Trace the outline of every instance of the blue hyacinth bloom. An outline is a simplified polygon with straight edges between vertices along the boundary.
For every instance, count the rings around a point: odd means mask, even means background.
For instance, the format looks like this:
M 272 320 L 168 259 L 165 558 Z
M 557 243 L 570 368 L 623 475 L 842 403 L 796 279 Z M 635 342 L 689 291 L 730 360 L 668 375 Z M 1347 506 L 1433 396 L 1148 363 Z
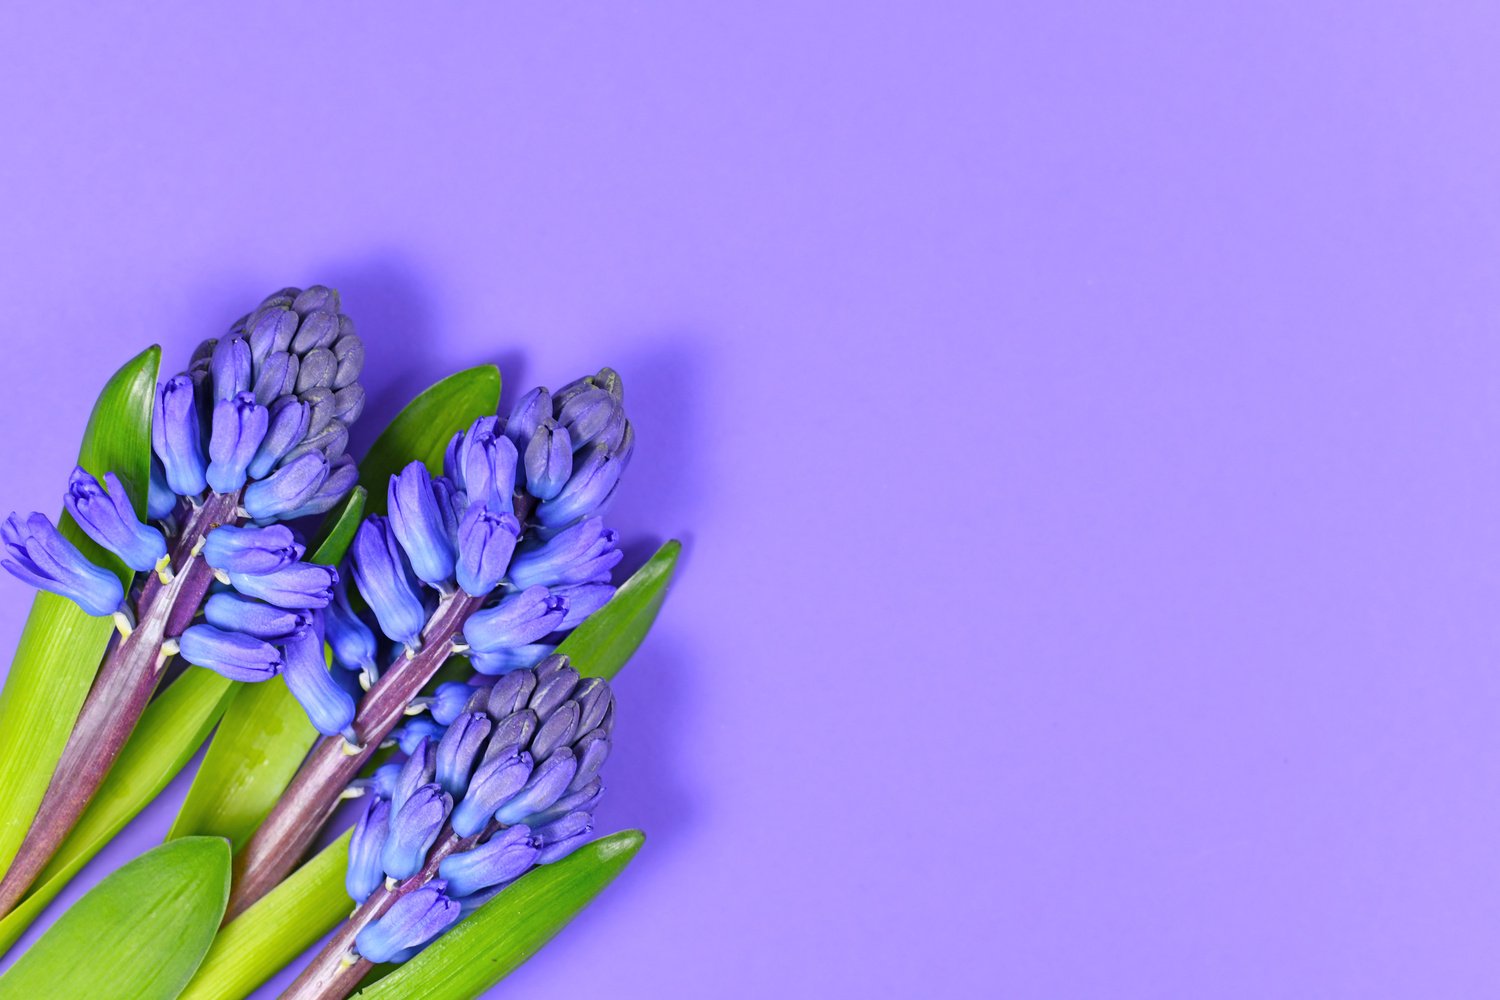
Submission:
M 374 964 L 398 961 L 432 940 L 457 921 L 461 915 L 461 906 L 445 894 L 445 882 L 435 880 L 397 900 L 385 914 L 362 929 L 356 937 L 355 948 L 362 957 Z
M 306 712 L 314 727 L 324 735 L 344 734 L 352 743 L 352 725 L 357 710 L 353 697 L 331 677 L 324 655 L 324 641 L 321 628 L 321 614 L 317 614 L 312 625 L 297 630 L 283 645 L 284 659 L 283 676 L 290 691 Z
M 164 520 L 172 515 L 180 499 L 166 483 L 164 470 L 159 459 L 153 454 L 150 461 L 150 468 L 147 507 L 147 516 L 152 520 Z
M 496 511 L 485 505 L 476 503 L 471 505 L 463 516 L 457 530 L 458 548 L 456 571 L 457 581 L 461 589 L 472 596 L 481 597 L 491 592 L 505 576 L 522 530 L 520 523 L 512 513 Z
M 577 760 L 571 748 L 563 746 L 553 751 L 550 756 L 535 768 L 526 785 L 520 792 L 497 809 L 495 817 L 500 823 L 508 825 L 525 821 L 527 817 L 551 807 L 567 790 L 577 770 Z
M 229 574 L 230 583 L 239 593 L 288 609 L 325 608 L 332 600 L 333 588 L 338 578 L 337 572 L 333 567 L 304 562 L 297 562 L 274 571 L 262 574 Z
M 226 591 L 212 594 L 204 605 L 204 616 L 207 623 L 228 632 L 240 632 L 271 643 L 283 641 L 299 629 L 311 625 L 313 620 L 309 611 L 284 609 Z
M 495 816 L 495 811 L 519 793 L 525 786 L 532 773 L 532 759 L 530 754 L 510 745 L 500 748 L 503 752 L 487 755 L 475 771 L 464 796 L 453 809 L 451 821 L 455 833 L 462 837 L 474 836 L 481 832 Z
M 450 724 L 437 746 L 435 754 L 435 777 L 438 785 L 456 799 L 462 796 L 466 790 L 474 764 L 493 725 L 488 716 L 481 712 L 465 712 Z
M 572 446 L 576 451 L 594 441 L 609 424 L 619 409 L 619 404 L 612 395 L 603 389 L 589 387 L 568 396 L 557 409 L 557 422 L 568 431 Z
M 250 478 L 261 479 L 269 475 L 284 456 L 303 440 L 309 427 L 311 409 L 306 403 L 295 397 L 287 396 L 270 405 L 268 429 L 248 468 Z
M 503 648 L 526 645 L 537 641 L 558 628 L 568 615 L 566 601 L 550 593 L 545 587 L 534 586 L 518 594 L 509 595 L 493 606 L 474 612 L 464 624 L 464 638 L 469 647 L 482 653 Z
M 537 861 L 538 849 L 533 843 L 530 830 L 524 825 L 515 825 L 501 831 L 488 841 L 468 851 L 450 855 L 439 863 L 438 875 L 448 883 L 448 891 L 458 896 L 466 896 L 513 880 L 526 872 Z
M 544 543 L 522 545 L 510 562 L 509 579 L 516 587 L 556 586 L 607 581 L 610 570 L 624 557 L 619 549 L 617 533 L 604 527 L 601 518 L 590 518 L 565 529 Z
M 222 399 L 214 405 L 209 444 L 209 464 L 206 471 L 206 482 L 216 493 L 230 494 L 245 485 L 249 468 L 268 430 L 269 412 L 265 407 L 256 403 L 252 394 L 242 392 L 228 399 Z
M 418 578 L 435 587 L 441 587 L 453 579 L 455 564 L 454 538 L 447 531 L 444 513 L 434 492 L 431 476 L 423 463 L 415 460 L 390 479 L 388 499 L 390 526 L 407 555 L 414 573 Z
M 550 644 L 534 643 L 512 648 L 504 648 L 486 652 L 472 650 L 467 654 L 471 665 L 478 673 L 488 676 L 498 676 L 533 667 L 552 654 L 557 646 Z
M 388 875 L 398 879 L 408 878 L 420 871 L 425 863 L 427 854 L 452 809 L 452 798 L 436 783 L 419 786 L 403 803 L 393 805 L 388 836 L 382 851 L 382 865 Z
M 245 489 L 242 503 L 252 518 L 262 521 L 282 517 L 311 500 L 328 477 L 330 468 L 327 458 L 320 453 L 312 452 L 300 456 L 275 470 L 269 477 L 253 482 Z
M 374 674 L 378 649 L 375 633 L 352 608 L 342 579 L 335 588 L 333 600 L 328 607 L 325 619 L 325 634 L 336 664 L 347 671 Z
M 567 615 L 558 627 L 559 631 L 577 627 L 588 617 L 608 603 L 617 589 L 609 583 L 583 583 L 552 588 L 552 593 L 566 601 Z
M 44 514 L 33 512 L 24 517 L 12 512 L 0 530 L 6 555 L 0 564 L 18 578 L 33 586 L 72 600 L 89 615 L 108 616 L 120 608 L 126 594 L 117 575 L 90 562 L 77 547 L 63 536 Z
M 137 571 L 149 571 L 167 556 L 166 543 L 160 531 L 144 524 L 138 519 L 123 486 L 113 473 L 105 473 L 105 488 L 81 467 L 76 467 L 71 475 L 65 499 L 67 509 L 81 529 L 98 544 L 119 556 L 128 566 Z
M 360 527 L 351 546 L 349 558 L 354 581 L 364 599 L 375 615 L 384 634 L 410 648 L 415 646 L 426 621 L 426 614 L 418 585 L 387 519 L 373 514 Z
M 543 421 L 552 418 L 553 402 L 549 391 L 543 387 L 537 387 L 528 392 L 518 400 L 504 426 L 504 433 L 512 442 L 520 454 L 524 452 Z
M 472 678 L 467 682 L 443 682 L 435 690 L 429 706 L 429 711 L 434 721 L 444 727 L 448 726 L 469 708 L 470 701 L 478 694 L 488 695 L 488 687 L 483 678 Z
M 385 875 L 381 863 L 381 856 L 388 834 L 390 810 L 389 802 L 377 796 L 371 796 L 351 835 L 348 869 L 346 875 L 346 888 L 351 898 L 361 903 L 383 884 Z
M 209 624 L 197 624 L 189 627 L 179 639 L 180 655 L 189 662 L 214 671 L 232 680 L 246 682 L 257 682 L 273 677 L 282 667 L 282 657 L 275 647 L 264 641 L 241 633 L 227 632 Z
M 211 355 L 210 367 L 215 401 L 220 402 L 230 400 L 249 391 L 252 383 L 252 358 L 249 344 L 242 335 L 232 334 L 218 340 Z
M 524 466 L 528 493 L 540 500 L 551 500 L 560 493 L 571 477 L 573 466 L 573 446 L 569 431 L 549 417 L 536 430 L 524 452 Z
M 296 563 L 304 553 L 304 547 L 297 543 L 291 530 L 282 524 L 265 527 L 222 525 L 207 533 L 200 553 L 210 566 L 225 573 L 264 574 L 273 572 Z
M 187 375 L 178 375 L 169 379 L 159 387 L 155 402 L 152 429 L 153 448 L 162 465 L 166 482 L 173 492 L 181 496 L 199 496 L 206 487 L 206 463 L 203 456 L 202 435 L 195 399 L 194 380 Z

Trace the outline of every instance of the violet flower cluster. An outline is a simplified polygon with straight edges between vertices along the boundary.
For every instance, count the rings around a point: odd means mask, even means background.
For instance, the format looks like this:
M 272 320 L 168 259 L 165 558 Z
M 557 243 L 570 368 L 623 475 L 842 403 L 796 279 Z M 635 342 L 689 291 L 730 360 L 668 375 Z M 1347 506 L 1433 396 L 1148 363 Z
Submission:
M 422 634 L 439 600 L 459 592 L 485 602 L 464 621 L 462 642 L 456 647 L 480 674 L 495 675 L 534 665 L 556 648 L 544 639 L 575 627 L 614 595 L 609 572 L 622 558 L 616 534 L 597 517 L 611 499 L 634 450 L 634 431 L 624 413 L 620 378 L 608 368 L 595 376 L 578 380 L 553 395 L 540 387 L 521 398 L 507 420 L 486 416 L 455 436 L 446 452 L 443 475 L 434 477 L 417 461 L 390 480 L 389 515 L 368 517 L 352 542 L 347 569 L 369 611 L 356 614 L 346 592 L 338 588 L 328 614 L 328 639 L 334 662 L 370 687 L 385 666 L 421 648 Z
M 310 710 L 321 710 L 330 687 L 322 651 L 322 609 L 330 602 L 337 576 L 334 568 L 305 563 L 305 548 L 283 521 L 328 511 L 355 485 L 358 470 L 345 452 L 349 425 L 364 409 L 364 392 L 359 382 L 365 350 L 334 290 L 316 287 L 279 290 L 233 326 L 227 335 L 200 344 L 187 371 L 159 384 L 154 408 L 148 524 L 138 518 L 118 477 L 106 472 L 102 484 L 81 467 L 73 471 L 65 501 L 68 512 L 88 536 L 137 572 L 155 571 L 164 586 L 172 581 L 174 541 L 195 518 L 210 518 L 206 532 L 189 553 L 174 553 L 178 567 L 201 556 L 219 585 L 203 607 L 204 621 L 170 637 L 185 660 L 240 681 L 259 681 L 283 672 L 291 689 Z M 117 575 L 93 563 L 41 513 L 11 515 L 3 528 L 4 566 L 24 581 L 69 598 L 91 615 L 118 615 L 123 633 L 133 629 L 137 618 Z M 173 610 L 186 623 L 198 608 Z
M 371 962 L 402 962 L 532 867 L 561 859 L 588 839 L 601 791 L 600 770 L 609 752 L 614 713 L 612 692 L 607 680 L 580 677 L 563 656 L 550 656 L 536 667 L 449 685 L 430 706 L 435 733 L 417 737 L 404 763 L 388 763 L 362 784 L 370 797 L 352 836 L 346 886 L 356 903 L 366 903 L 384 886 L 388 892 L 376 898 L 353 942 L 360 957 Z

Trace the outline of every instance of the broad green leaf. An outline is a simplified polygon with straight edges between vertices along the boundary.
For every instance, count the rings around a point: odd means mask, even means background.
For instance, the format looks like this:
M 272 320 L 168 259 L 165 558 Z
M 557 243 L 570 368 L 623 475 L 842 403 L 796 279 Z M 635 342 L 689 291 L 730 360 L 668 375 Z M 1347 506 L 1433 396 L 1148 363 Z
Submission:
M 283 792 L 318 734 L 280 676 L 257 684 L 237 684 L 187 796 L 168 835 L 168 839 L 196 835 L 225 836 L 236 851 L 243 846 Z M 366 494 L 364 489 L 356 486 L 323 541 L 309 557 L 310 561 L 331 565 L 343 558 L 362 516 Z
M 654 621 L 665 598 L 681 549 L 680 541 L 670 540 L 661 546 L 651 559 L 627 580 L 605 606 L 590 616 L 558 645 L 556 653 L 568 655 L 574 668 L 583 675 L 613 678 L 639 647 Z
M 40 874 L 31 893 L 12 912 L 0 920 L 0 953 L 6 952 L 75 874 L 162 790 L 191 757 L 213 727 L 234 684 L 209 670 L 192 666 L 147 706 L 136 728 L 95 797 L 45 869 Z
M 157 847 L 120 868 L 87 893 L 0 979 L 0 1000 L 32 1000 L 43 997 L 107 997 L 122 1000 L 170 1000 L 178 995 L 198 967 L 213 940 L 228 899 L 231 857 L 226 843 L 216 838 L 189 838 Z
M 9 866 L 35 814 L 98 667 L 113 628 L 111 619 L 89 616 L 67 599 L 41 592 L 35 598 L 0 698 L 0 871 Z M 79 454 L 79 464 L 97 476 L 113 470 L 125 485 L 139 514 L 143 514 L 149 476 L 151 413 L 161 350 L 153 345 L 125 365 L 105 385 L 89 419 Z M 66 513 L 59 520 L 60 531 L 92 559 L 119 572 L 123 581 L 130 579 L 129 569 L 86 537 Z
M 434 474 L 441 474 L 445 449 L 455 433 L 466 428 L 478 417 L 495 414 L 498 406 L 501 382 L 499 370 L 494 365 L 482 365 L 453 374 L 429 387 L 404 408 L 376 440 L 360 463 L 361 483 L 370 493 L 368 513 L 386 514 L 389 478 L 414 460 L 422 460 Z
M 535 868 L 417 955 L 380 980 L 353 995 L 361 1000 L 402 1000 L 418 996 L 426 1000 L 473 1000 L 531 957 L 583 909 L 625 868 L 644 842 L 644 833 L 630 829 L 590 843 L 560 862 Z
M 344 887 L 350 832 L 346 832 L 220 931 L 191 982 L 180 996 L 185 1000 L 240 1000 L 292 961 L 354 910 Z

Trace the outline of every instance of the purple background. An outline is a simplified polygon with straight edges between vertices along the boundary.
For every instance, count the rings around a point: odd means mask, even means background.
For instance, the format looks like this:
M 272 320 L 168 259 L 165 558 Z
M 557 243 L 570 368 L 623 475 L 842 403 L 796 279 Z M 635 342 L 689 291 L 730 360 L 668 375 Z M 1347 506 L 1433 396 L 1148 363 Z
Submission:
M 1500 508 L 1500 9 L 1489 3 L 1323 4 L 1301 1 L 1237 5 L 783 3 L 254 5 L 134 4 L 130 13 L 54 4 L 0 13 L 0 283 L 6 356 L 0 406 L 5 506 L 54 511 L 93 392 L 142 343 L 162 342 L 170 365 L 282 283 L 335 283 L 373 347 L 363 442 L 411 394 L 451 369 L 493 359 L 514 391 L 612 364 L 624 373 L 642 445 L 615 520 L 637 561 L 663 536 L 683 537 L 688 558 L 656 632 L 618 684 L 626 707 L 602 826 L 643 825 L 649 845 L 609 894 L 507 985 L 515 996 L 587 984 L 612 996 L 1476 996 L 1500 993 L 1500 672 L 1495 669 Z M 74 892 L 160 837 L 181 783 L 77 882 Z M 0 579 L 0 647 L 17 637 L 28 592 Z

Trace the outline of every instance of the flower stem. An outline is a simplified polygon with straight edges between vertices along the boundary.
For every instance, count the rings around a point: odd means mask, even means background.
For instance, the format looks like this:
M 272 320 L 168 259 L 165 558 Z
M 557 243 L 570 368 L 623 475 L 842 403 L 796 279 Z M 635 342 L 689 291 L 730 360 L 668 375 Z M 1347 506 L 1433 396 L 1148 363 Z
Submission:
M 395 661 L 362 699 L 353 727 L 359 747 L 351 747 L 342 736 L 324 737 L 316 745 L 274 807 L 236 860 L 236 880 L 224 919 L 226 923 L 262 897 L 291 872 L 307 850 L 339 801 L 340 794 L 404 717 L 408 706 L 452 654 L 452 644 L 470 614 L 484 601 L 459 591 L 442 599 L 422 633 L 422 648 Z
M 214 494 L 192 513 L 172 551 L 173 573 L 165 584 L 157 574 L 147 576 L 138 601 L 135 629 L 110 647 L 76 721 L 30 829 L 0 886 L 0 915 L 7 913 L 19 902 L 77 822 L 102 783 L 149 702 L 175 646 L 163 645 L 180 635 L 196 613 L 213 578 L 211 570 L 194 549 L 208 532 L 219 525 L 236 523 L 239 492 L 228 495 Z

